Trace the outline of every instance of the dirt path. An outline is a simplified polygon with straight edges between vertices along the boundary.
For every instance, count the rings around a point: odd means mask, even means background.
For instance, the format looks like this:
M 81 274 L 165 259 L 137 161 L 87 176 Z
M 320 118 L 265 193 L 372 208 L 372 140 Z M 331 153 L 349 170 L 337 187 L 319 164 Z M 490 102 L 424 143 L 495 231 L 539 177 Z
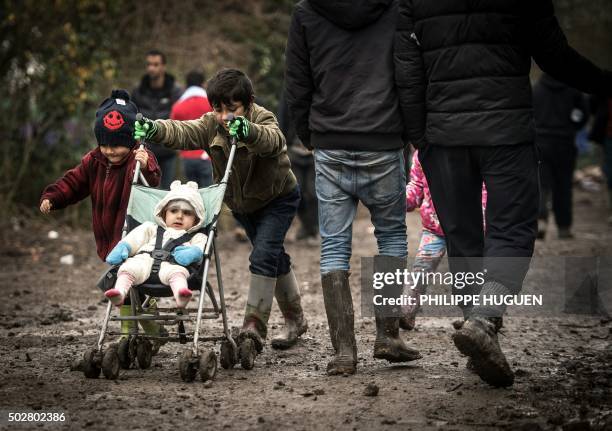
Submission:
M 105 266 L 98 261 L 90 232 L 59 228 L 60 239 L 47 239 L 48 226 L 31 225 L 16 232 L 9 226 L 2 230 L 0 288 L 4 300 L 0 305 L 0 410 L 5 421 L 7 411 L 65 411 L 67 422 L 63 425 L 46 424 L 45 428 L 174 430 L 185 427 L 243 429 L 480 429 L 612 429 L 612 347 L 612 325 L 593 318 L 508 318 L 501 343 L 518 375 L 512 389 L 493 389 L 465 370 L 465 361 L 451 343 L 451 318 L 421 318 L 417 331 L 403 334 L 425 357 L 407 366 L 391 366 L 372 358 L 374 321 L 356 316 L 359 357 L 358 374 L 351 377 L 325 377 L 324 369 L 332 351 L 328 336 L 318 271 L 319 248 L 298 243 L 287 244 L 302 290 L 311 329 L 295 349 L 279 353 L 268 347 L 258 359 L 254 370 L 220 370 L 212 387 L 206 389 L 200 381 L 188 385 L 180 380 L 176 367 L 180 345 L 164 346 L 149 370 L 124 370 L 117 381 L 85 379 L 80 372 L 69 371 L 73 360 L 94 344 L 105 308 L 93 283 Z M 558 241 L 552 227 L 547 241 L 537 243 L 537 256 L 568 255 L 584 256 L 609 253 L 610 231 L 605 224 L 605 205 L 596 194 L 576 194 L 576 240 Z M 227 290 L 228 313 L 233 324 L 239 324 L 247 289 L 248 246 L 222 234 L 219 241 Z M 355 227 L 352 285 L 357 311 L 359 302 L 359 257 L 375 255 L 376 249 L 367 214 L 361 213 Z M 416 247 L 420 224 L 417 213 L 408 215 L 411 255 Z M 381 389 L 377 397 L 366 397 L 363 389 L 372 382 Z M 282 320 L 275 304 L 271 319 L 272 336 Z M 33 429 L 36 424 L 8 425 L 0 421 L 0 429 Z M 59 265 L 59 257 L 73 253 L 75 265 Z

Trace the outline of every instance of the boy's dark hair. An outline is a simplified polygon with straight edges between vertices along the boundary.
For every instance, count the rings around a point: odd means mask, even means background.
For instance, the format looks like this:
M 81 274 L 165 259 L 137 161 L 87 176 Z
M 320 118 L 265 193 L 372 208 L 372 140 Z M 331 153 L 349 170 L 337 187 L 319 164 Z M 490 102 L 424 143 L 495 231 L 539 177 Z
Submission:
M 231 102 L 242 102 L 246 112 L 249 109 L 254 99 L 254 92 L 252 84 L 249 78 L 241 71 L 237 69 L 222 69 L 213 76 L 208 83 L 207 90 L 208 97 L 211 104 L 214 108 L 220 107 L 222 102 L 225 105 L 231 105 Z
M 145 57 L 152 56 L 160 56 L 161 58 L 162 64 L 166 65 L 166 58 L 165 54 L 161 51 L 157 49 L 151 49 L 146 53 Z
M 186 76 L 186 85 L 187 87 L 194 86 L 198 86 L 202 87 L 205 80 L 205 76 L 204 76 L 203 72 L 196 70 L 191 70 Z

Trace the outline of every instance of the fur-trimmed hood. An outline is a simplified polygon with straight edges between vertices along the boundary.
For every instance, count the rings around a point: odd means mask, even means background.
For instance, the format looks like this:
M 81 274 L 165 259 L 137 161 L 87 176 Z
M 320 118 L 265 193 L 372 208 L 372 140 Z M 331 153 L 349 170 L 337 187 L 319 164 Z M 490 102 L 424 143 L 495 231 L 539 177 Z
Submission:
M 198 221 L 194 226 L 187 231 L 189 233 L 194 232 L 201 228 L 205 220 L 205 210 L 202 198 L 198 191 L 197 183 L 190 181 L 182 185 L 178 179 L 170 185 L 170 190 L 160 202 L 156 205 L 154 212 L 156 221 L 158 225 L 167 228 L 166 224 L 162 217 L 162 211 L 170 201 L 179 200 L 183 200 L 189 203 L 194 208 Z

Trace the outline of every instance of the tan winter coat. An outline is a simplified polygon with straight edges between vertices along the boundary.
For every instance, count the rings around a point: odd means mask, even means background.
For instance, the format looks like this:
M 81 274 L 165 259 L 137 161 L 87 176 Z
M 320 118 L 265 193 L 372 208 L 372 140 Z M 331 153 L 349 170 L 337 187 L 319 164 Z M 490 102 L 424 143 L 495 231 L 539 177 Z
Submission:
M 297 182 L 291 168 L 284 136 L 280 130 L 274 114 L 254 103 L 245 116 L 251 123 L 249 136 L 243 143 L 239 141 L 225 197 L 226 204 L 234 211 L 240 213 L 251 213 L 263 207 L 278 196 L 286 195 L 296 187 Z M 152 141 L 174 149 L 205 149 L 211 157 L 215 181 L 220 181 L 225 171 L 230 150 L 229 140 L 226 132 L 217 122 L 213 112 L 203 115 L 200 119 L 187 121 L 157 120 L 158 130 Z

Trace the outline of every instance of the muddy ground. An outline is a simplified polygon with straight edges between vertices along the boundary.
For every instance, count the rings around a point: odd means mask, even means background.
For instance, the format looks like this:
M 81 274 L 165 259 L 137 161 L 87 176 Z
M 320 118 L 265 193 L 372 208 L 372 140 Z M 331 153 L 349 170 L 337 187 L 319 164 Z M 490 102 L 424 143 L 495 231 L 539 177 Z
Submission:
M 406 366 L 391 366 L 372 357 L 374 326 L 372 319 L 355 316 L 359 353 L 358 374 L 350 377 L 327 377 L 324 370 L 332 351 L 328 336 L 318 270 L 319 256 L 318 245 L 291 242 L 287 243 L 301 287 L 310 329 L 296 348 L 282 353 L 266 348 L 252 371 L 220 369 L 212 387 L 205 387 L 202 382 L 183 383 L 178 375 L 177 362 L 181 345 L 164 346 L 149 370 L 134 369 L 122 371 L 117 381 L 84 379 L 82 373 L 70 370 L 71 363 L 88 348 L 94 346 L 105 308 L 101 295 L 92 284 L 105 266 L 98 260 L 90 231 L 65 228 L 53 217 L 43 224 L 35 219 L 23 226 L 5 226 L 1 233 L 0 250 L 0 404 L 2 429 L 37 429 L 36 424 L 6 424 L 8 411 L 65 412 L 66 424 L 45 424 L 44 428 L 95 429 L 135 429 L 158 430 L 186 428 L 215 429 L 438 429 L 612 429 L 612 348 L 612 324 L 595 317 L 508 318 L 501 343 L 518 376 L 511 389 L 493 389 L 465 369 L 465 361 L 451 343 L 452 318 L 421 318 L 417 331 L 402 335 L 423 353 L 423 359 Z M 605 223 L 606 212 L 604 199 L 597 193 L 577 192 L 575 199 L 575 240 L 559 241 L 552 226 L 546 241 L 538 241 L 536 254 L 589 256 L 610 253 L 610 230 Z M 247 290 L 248 245 L 237 241 L 228 233 L 222 233 L 219 242 L 226 285 L 229 318 L 234 325 L 240 322 Z M 367 212 L 361 211 L 354 230 L 352 284 L 357 311 L 359 306 L 359 257 L 374 255 L 376 250 Z M 420 229 L 419 214 L 408 214 L 410 249 L 413 255 Z M 272 336 L 282 321 L 275 304 L 271 320 Z M 376 384 L 380 391 L 375 398 L 363 395 L 368 384 Z M 74 254 L 74 265 L 59 264 L 60 256 Z M 60 232 L 57 240 L 46 237 L 50 229 Z

